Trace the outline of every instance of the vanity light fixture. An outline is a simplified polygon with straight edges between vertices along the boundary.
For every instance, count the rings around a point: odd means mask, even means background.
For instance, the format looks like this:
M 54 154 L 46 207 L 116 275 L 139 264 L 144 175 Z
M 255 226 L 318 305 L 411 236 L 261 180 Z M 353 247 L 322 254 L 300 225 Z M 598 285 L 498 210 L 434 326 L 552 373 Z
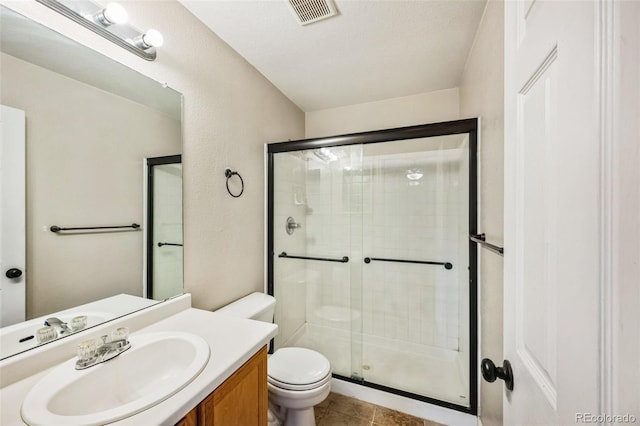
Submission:
M 36 0 L 37 2 L 50 8 L 112 42 L 146 60 L 151 61 L 156 60 L 156 47 L 162 46 L 164 39 L 159 31 L 150 29 L 145 33 L 127 24 L 128 14 L 124 7 L 117 3 L 110 3 L 105 6 L 95 3 L 91 0 Z

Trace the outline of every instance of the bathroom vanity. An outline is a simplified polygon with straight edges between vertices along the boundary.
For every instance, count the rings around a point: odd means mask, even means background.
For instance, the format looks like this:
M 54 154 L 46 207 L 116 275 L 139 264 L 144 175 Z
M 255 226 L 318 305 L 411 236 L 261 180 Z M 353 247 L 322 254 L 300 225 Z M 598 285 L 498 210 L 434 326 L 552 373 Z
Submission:
M 37 408 L 27 402 L 33 400 L 33 392 L 43 392 L 47 401 L 42 406 L 55 411 L 56 401 L 69 397 L 68 392 L 75 392 L 82 401 L 75 409 L 72 397 L 61 412 L 52 413 L 42 424 L 85 424 L 95 420 L 96 425 L 103 422 L 99 417 L 107 411 L 115 413 L 122 409 L 135 411 L 109 423 L 119 425 L 162 424 L 203 425 L 222 424 L 267 425 L 267 343 L 277 334 L 277 325 L 239 318 L 192 308 L 190 295 L 186 294 L 171 300 L 29 351 L 0 361 L 0 425 L 24 425 Z M 121 327 L 127 327 L 130 331 L 131 348 L 111 360 L 84 370 L 74 370 L 77 344 L 88 339 L 96 339 Z M 163 378 L 180 372 L 181 365 L 163 365 L 164 360 L 180 363 L 183 358 L 186 364 L 195 358 L 204 359 L 191 379 L 169 395 L 140 410 L 135 408 L 135 401 L 173 383 Z M 54 387 L 42 386 L 56 374 L 69 376 L 71 384 L 56 395 Z M 180 336 L 191 336 L 192 340 L 205 343 L 190 350 L 179 346 Z M 117 402 L 110 395 L 130 386 L 123 394 L 128 400 Z M 145 339 L 153 341 L 156 346 L 146 346 Z M 21 409 L 30 411 L 27 416 L 21 415 Z M 110 378 L 121 376 L 118 381 Z

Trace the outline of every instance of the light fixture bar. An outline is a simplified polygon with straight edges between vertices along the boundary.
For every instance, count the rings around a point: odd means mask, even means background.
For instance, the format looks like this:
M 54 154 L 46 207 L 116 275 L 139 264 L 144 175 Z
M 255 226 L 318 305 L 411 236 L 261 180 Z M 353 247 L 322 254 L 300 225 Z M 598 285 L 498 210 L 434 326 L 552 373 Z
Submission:
M 99 13 L 103 10 L 103 6 L 98 5 L 88 0 L 84 2 L 79 2 L 75 1 L 74 4 L 81 4 L 82 10 L 65 5 L 62 1 L 52 0 L 35 0 L 39 3 L 46 6 L 96 33 L 108 40 L 146 60 L 151 61 L 155 60 L 157 55 L 155 47 L 152 46 L 144 49 L 132 43 L 134 39 L 141 38 L 144 34 L 130 25 L 122 24 L 105 26 L 95 22 L 92 17 Z

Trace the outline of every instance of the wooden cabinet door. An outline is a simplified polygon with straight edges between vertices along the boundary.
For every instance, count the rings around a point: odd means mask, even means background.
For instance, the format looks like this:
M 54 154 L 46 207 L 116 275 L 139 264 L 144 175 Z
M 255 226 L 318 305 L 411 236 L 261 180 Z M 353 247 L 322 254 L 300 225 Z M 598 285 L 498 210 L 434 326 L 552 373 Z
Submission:
M 176 426 L 198 426 L 198 407 L 193 408 L 188 414 L 177 423 Z
M 259 351 L 198 406 L 198 426 L 229 426 L 238 425 L 249 426 L 253 425 L 260 426 L 267 426 L 267 349 L 265 347 Z

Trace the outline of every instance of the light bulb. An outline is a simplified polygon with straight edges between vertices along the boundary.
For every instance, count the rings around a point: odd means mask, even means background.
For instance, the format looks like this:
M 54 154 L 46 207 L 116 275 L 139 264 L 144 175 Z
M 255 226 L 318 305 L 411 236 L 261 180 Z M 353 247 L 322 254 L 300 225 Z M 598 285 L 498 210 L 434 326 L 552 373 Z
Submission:
M 127 22 L 128 18 L 128 14 L 124 7 L 117 3 L 109 3 L 104 10 L 104 17 L 114 24 L 123 24 Z
M 128 14 L 124 7 L 117 3 L 109 3 L 108 5 L 94 16 L 94 20 L 99 23 L 105 26 L 109 26 L 115 24 L 123 24 L 127 22 L 128 18 Z
M 164 39 L 161 33 L 154 29 L 149 29 L 146 33 L 142 35 L 142 41 L 144 45 L 149 46 L 146 48 L 155 47 L 159 47 L 163 45 Z

